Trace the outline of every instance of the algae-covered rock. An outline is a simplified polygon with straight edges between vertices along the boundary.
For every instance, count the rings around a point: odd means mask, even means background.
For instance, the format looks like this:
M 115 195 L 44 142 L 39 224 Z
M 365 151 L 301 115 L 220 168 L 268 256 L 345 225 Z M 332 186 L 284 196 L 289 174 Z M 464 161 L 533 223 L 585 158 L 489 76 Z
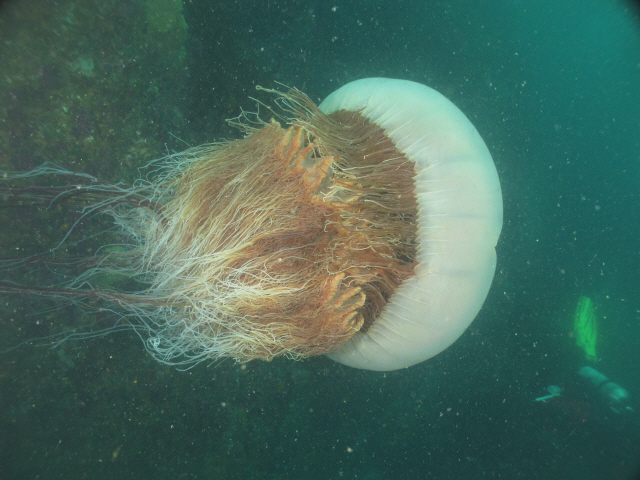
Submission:
M 183 7 L 182 0 L 147 0 L 145 6 L 150 29 L 158 33 L 166 33 L 175 29 L 182 30 L 186 33 L 187 26 L 182 13 Z
M 177 55 L 180 60 L 184 59 L 186 52 L 184 46 L 187 36 L 187 24 L 183 15 L 183 7 L 182 0 L 147 0 L 145 4 L 148 26 L 148 35 L 168 49 L 172 55 Z

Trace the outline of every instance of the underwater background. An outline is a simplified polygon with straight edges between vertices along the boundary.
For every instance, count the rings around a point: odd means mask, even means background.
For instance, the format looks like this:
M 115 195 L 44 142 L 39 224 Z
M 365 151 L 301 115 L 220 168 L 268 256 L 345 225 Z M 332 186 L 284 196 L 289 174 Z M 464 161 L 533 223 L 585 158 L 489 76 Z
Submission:
M 83 326 L 113 321 L 86 310 L 36 297 L 0 296 L 0 445 L 0 480 L 34 478 L 384 479 L 549 478 L 590 480 L 636 478 L 640 465 L 640 14 L 636 4 L 610 0 L 576 1 L 315 1 L 19 0 L 0 3 L 0 171 L 28 170 L 48 161 L 112 181 L 131 183 L 150 160 L 200 144 L 242 136 L 224 121 L 257 108 L 250 96 L 269 104 L 272 99 L 254 87 L 296 86 L 317 102 L 345 83 L 364 77 L 384 76 L 421 82 L 443 93 L 471 119 L 492 152 L 504 194 L 504 227 L 498 247 L 498 268 L 489 296 L 476 320 L 456 343 L 437 357 L 408 369 L 385 373 L 356 370 L 320 357 L 297 362 L 284 359 L 240 365 L 230 360 L 182 371 L 155 362 L 134 332 L 120 332 L 88 340 L 70 339 L 53 347 L 43 338 Z M 62 207 L 53 211 L 16 208 L 0 210 L 0 258 L 33 254 L 62 239 L 69 228 L 69 217 Z M 597 369 L 630 392 L 633 411 L 618 415 L 577 371 L 586 364 Z M 574 314 L 581 295 L 593 300 L 598 330 L 595 362 L 575 343 Z M 89 254 L 100 244 L 103 226 L 77 225 L 76 234 L 87 239 L 76 247 Z M 562 395 L 536 403 L 552 384 L 562 388 Z

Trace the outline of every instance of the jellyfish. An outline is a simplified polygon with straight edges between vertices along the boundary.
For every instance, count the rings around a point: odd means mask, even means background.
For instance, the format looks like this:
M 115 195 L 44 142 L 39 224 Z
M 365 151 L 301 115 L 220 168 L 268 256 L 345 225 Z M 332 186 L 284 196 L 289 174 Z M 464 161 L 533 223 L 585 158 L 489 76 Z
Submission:
M 60 276 L 51 286 L 2 281 L 0 291 L 66 299 L 117 313 L 119 325 L 125 325 L 139 333 L 148 352 L 163 363 L 187 367 L 206 361 L 231 358 L 241 362 L 285 356 L 296 359 L 322 354 L 351 367 L 382 371 L 394 370 L 417 364 L 445 350 L 465 331 L 484 303 L 496 269 L 496 246 L 502 226 L 502 197 L 497 173 L 490 153 L 474 126 L 457 107 L 433 89 L 410 81 L 372 77 L 349 83 L 329 95 L 318 107 L 297 88 L 282 92 L 271 90 L 277 106 L 270 121 L 241 117 L 235 122 L 249 134 L 239 140 L 191 148 L 153 163 L 146 174 L 131 185 L 113 184 L 48 163 L 27 173 L 4 173 L 2 194 L 5 201 L 42 207 L 62 202 L 77 206 L 83 218 L 105 215 L 126 240 L 100 249 L 92 255 L 60 260 L 49 254 L 1 262 L 1 269 L 22 271 L 43 266 Z M 69 185 L 40 186 L 27 183 L 46 176 L 61 178 Z M 105 278 L 130 278 L 138 287 L 123 289 Z

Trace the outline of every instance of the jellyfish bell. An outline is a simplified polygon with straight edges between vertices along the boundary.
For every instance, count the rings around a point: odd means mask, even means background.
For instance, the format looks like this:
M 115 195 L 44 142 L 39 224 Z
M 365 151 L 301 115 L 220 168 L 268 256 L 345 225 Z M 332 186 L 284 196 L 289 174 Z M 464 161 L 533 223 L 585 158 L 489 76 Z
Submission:
M 131 243 L 69 264 L 85 269 L 62 287 L 24 287 L 2 282 L 0 291 L 94 300 L 111 304 L 145 340 L 146 349 L 162 362 L 182 365 L 228 357 L 241 361 L 287 356 L 298 358 L 324 354 L 345 365 L 372 370 L 392 370 L 413 365 L 434 356 L 456 340 L 476 316 L 489 290 L 496 264 L 495 248 L 502 225 L 502 206 L 499 182 L 491 156 L 475 128 L 453 104 L 432 89 L 409 81 L 374 78 L 349 83 L 330 95 L 319 107 L 297 89 L 278 94 L 288 128 L 275 121 L 245 126 L 251 134 L 238 141 L 194 148 L 167 158 L 155 176 L 128 188 L 90 180 L 84 187 L 37 190 L 12 186 L 3 189 L 3 196 L 33 202 L 90 200 L 88 211 L 109 214 Z M 136 292 L 96 287 L 92 279 L 106 273 L 135 279 L 146 286 Z M 82 180 L 81 174 L 43 168 L 30 175 L 59 174 Z M 14 174 L 7 177 L 10 182 L 26 177 Z
M 398 287 L 382 312 L 368 330 L 357 334 L 338 350 L 328 355 L 335 360 L 351 366 L 376 370 L 391 370 L 416 364 L 434 356 L 452 344 L 466 329 L 478 313 L 487 295 L 495 272 L 496 260 L 495 248 L 502 228 L 502 196 L 498 177 L 491 155 L 476 129 L 461 111 L 446 98 L 431 88 L 414 82 L 379 78 L 370 78 L 349 83 L 330 95 L 319 107 L 327 114 L 341 110 L 354 111 L 381 128 L 401 153 L 414 164 L 415 174 L 413 180 L 418 207 L 417 224 L 417 250 L 415 274 Z

